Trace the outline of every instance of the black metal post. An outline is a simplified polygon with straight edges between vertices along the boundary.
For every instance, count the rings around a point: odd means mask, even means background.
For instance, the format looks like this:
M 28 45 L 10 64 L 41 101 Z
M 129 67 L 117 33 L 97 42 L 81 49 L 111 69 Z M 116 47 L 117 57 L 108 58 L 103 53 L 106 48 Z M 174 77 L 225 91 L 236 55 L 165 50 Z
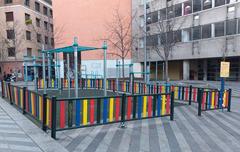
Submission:
M 22 96 L 23 100 L 23 104 L 22 113 L 25 114 L 26 112 L 26 87 L 23 87 L 23 95 Z
M 11 87 L 10 83 L 8 83 L 8 87 L 9 93 L 10 104 L 13 104 L 12 98 L 12 94 Z
M 125 107 L 126 103 L 126 94 L 123 94 L 122 97 L 122 101 L 121 114 L 121 123 L 120 127 L 123 128 L 127 127 L 125 125 L 125 116 L 126 108 L 125 110 L 126 106 Z
M 99 97 L 97 100 L 97 123 L 99 124 L 101 120 L 101 100 Z
M 184 100 L 184 99 L 185 89 L 184 91 L 185 87 L 183 85 L 182 87 L 182 100 Z
M 47 97 L 46 99 L 47 95 L 48 94 L 43 94 L 43 116 L 42 129 L 43 131 L 47 131 L 46 122 L 46 118 L 47 116 L 46 114 L 47 110 L 46 112 L 47 108 Z
M 202 107 L 201 106 L 203 93 L 202 89 L 199 89 L 198 92 L 198 116 L 201 116 Z
M 56 96 L 52 97 L 52 115 L 51 130 L 51 137 L 55 139 L 56 139 L 56 97 L 54 97 Z
M 39 86 L 38 87 L 39 81 L 38 77 L 37 79 L 36 77 L 36 90 L 40 89 L 38 88 Z
M 231 112 L 231 99 L 232 93 L 232 89 L 227 90 L 229 91 L 228 98 L 228 112 Z
M 134 73 L 130 74 L 132 75 L 132 95 L 134 95 L 135 94 L 134 89 L 135 88 L 134 83 L 135 79 L 134 81 Z
M 191 105 L 192 99 L 192 85 L 190 85 L 189 90 L 189 105 Z
M 154 95 L 153 102 L 153 117 L 157 116 L 156 115 L 156 107 L 157 99 L 157 95 Z
M 2 98 L 4 98 L 4 90 L 5 92 L 4 87 L 4 82 L 5 81 L 1 80 L 2 93 Z
M 174 91 L 172 91 L 171 94 L 171 102 L 170 109 L 171 107 L 170 112 L 170 120 L 173 121 L 174 119 Z

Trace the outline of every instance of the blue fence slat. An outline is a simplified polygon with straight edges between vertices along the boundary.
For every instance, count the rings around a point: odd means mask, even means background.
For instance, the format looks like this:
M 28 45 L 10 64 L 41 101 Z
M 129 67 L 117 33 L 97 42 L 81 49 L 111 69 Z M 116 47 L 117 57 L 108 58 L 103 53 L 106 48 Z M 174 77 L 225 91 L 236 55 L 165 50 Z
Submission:
M 142 118 L 141 117 L 142 111 L 142 96 L 139 96 L 138 99 L 138 119 Z
M 107 123 L 107 109 L 108 103 L 108 99 L 105 98 L 103 102 L 104 102 L 103 105 L 103 123 Z
M 81 104 L 80 100 L 77 100 L 76 103 L 75 107 L 76 105 L 76 117 L 75 124 L 76 126 L 80 126 L 80 114 L 81 108 Z

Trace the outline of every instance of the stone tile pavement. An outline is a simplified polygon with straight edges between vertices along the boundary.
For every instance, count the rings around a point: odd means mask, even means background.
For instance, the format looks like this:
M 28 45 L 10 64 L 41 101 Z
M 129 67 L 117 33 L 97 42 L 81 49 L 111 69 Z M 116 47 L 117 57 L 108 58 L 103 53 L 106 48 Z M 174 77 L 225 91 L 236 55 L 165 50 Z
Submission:
M 201 117 L 197 117 L 197 107 L 196 103 L 191 106 L 180 106 L 175 108 L 175 120 L 171 123 L 168 117 L 151 119 L 139 121 L 127 122 L 127 128 L 121 129 L 117 126 L 120 124 L 115 124 L 85 128 L 67 131 L 57 132 L 58 141 L 61 145 L 65 146 L 68 151 L 73 152 L 118 152 L 160 152 L 158 151 L 167 152 L 209 152 L 240 152 L 240 99 L 235 98 L 233 101 L 233 108 L 231 113 L 220 110 L 203 112 Z
M 34 124 L 27 118 L 18 111 L 12 106 L 1 98 L 0 99 L 0 152 L 67 152 L 67 150 L 62 146 L 54 140 L 49 135 L 45 133 L 38 127 Z

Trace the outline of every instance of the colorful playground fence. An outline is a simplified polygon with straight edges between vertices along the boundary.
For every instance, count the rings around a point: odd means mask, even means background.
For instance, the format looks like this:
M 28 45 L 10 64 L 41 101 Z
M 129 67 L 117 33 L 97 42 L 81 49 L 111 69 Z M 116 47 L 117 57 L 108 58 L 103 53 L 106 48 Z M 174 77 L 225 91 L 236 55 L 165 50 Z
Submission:
M 231 110 L 231 94 L 232 90 L 231 89 L 225 90 L 224 91 L 222 95 L 221 96 L 221 92 L 218 90 L 205 91 L 201 89 L 198 93 L 198 115 L 201 116 L 201 112 L 204 111 L 222 109 L 227 109 L 228 112 L 232 111 Z
M 135 82 L 136 87 L 131 89 L 136 89 L 136 94 L 133 95 L 124 93 L 120 96 L 97 97 L 81 98 L 63 98 L 49 97 L 45 94 L 42 95 L 34 91 L 27 90 L 27 88 L 12 85 L 8 82 L 2 81 L 2 97 L 5 97 L 13 105 L 22 110 L 23 114 L 27 114 L 37 122 L 41 124 L 44 131 L 51 129 L 52 138 L 56 138 L 56 132 L 63 130 L 107 124 L 121 122 L 143 119 L 167 116 L 170 116 L 170 119 L 173 120 L 174 112 L 174 101 L 176 100 L 188 102 L 190 106 L 192 101 L 198 103 L 198 114 L 200 117 L 202 111 L 221 109 L 227 109 L 230 113 L 231 107 L 231 89 L 225 90 L 221 98 L 221 93 L 219 90 L 206 88 L 198 88 L 190 86 L 173 86 L 151 85 L 146 85 L 142 83 Z M 123 81 L 119 83 L 123 90 L 128 91 L 126 86 L 130 84 Z M 96 87 L 96 82 L 84 81 L 87 85 Z M 114 87 L 114 81 L 109 81 L 108 86 L 109 88 Z M 144 93 L 148 86 L 149 93 Z M 99 81 L 99 86 L 103 84 Z
M 42 125 L 45 129 L 46 131 L 46 127 L 51 128 L 51 103 L 52 105 L 51 99 L 46 97 L 46 95 L 42 95 L 37 93 L 33 91 L 27 90 L 26 87 L 21 87 L 12 85 L 11 86 L 9 82 L 2 81 L 2 97 L 4 97 L 13 105 L 22 111 L 23 114 L 27 114 L 36 121 Z M 42 123 L 45 122 L 45 124 Z M 43 119 L 45 118 L 46 120 Z
M 123 94 L 122 96 L 102 97 L 86 98 L 58 99 L 55 97 L 52 98 L 52 104 L 55 108 L 52 113 L 54 115 L 52 119 L 56 119 L 52 128 L 52 137 L 55 138 L 56 136 L 56 131 L 59 131 L 69 129 L 85 127 L 100 125 L 119 122 L 123 123 L 126 121 L 136 120 L 166 116 L 170 116 L 171 120 L 173 120 L 174 106 L 173 92 L 171 93 L 156 94 L 146 95 L 129 95 Z

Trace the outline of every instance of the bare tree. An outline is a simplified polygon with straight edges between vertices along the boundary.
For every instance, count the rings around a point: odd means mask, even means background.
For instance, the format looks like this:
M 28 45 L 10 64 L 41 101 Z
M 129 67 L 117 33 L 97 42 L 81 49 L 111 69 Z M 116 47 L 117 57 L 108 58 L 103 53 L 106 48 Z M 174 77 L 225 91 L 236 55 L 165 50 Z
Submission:
M 116 56 L 120 58 L 122 62 L 122 74 L 123 78 L 125 77 L 124 70 L 125 59 L 129 54 L 132 49 L 133 41 L 133 39 L 131 31 L 132 17 L 126 17 L 121 15 L 118 9 L 116 9 L 113 15 L 113 19 L 112 21 L 107 23 L 106 25 L 106 29 L 108 33 L 108 34 L 104 39 L 110 42 L 110 47 L 114 50 L 110 52 L 108 52 L 109 55 Z
M 164 62 L 164 66 L 165 70 L 164 75 L 165 80 L 168 81 L 169 79 L 168 70 L 168 66 L 169 60 L 172 54 L 173 49 L 176 45 L 176 43 L 180 41 L 181 34 L 180 30 L 185 20 L 185 16 L 180 19 L 175 17 L 173 4 L 168 4 L 170 3 L 166 1 L 166 8 L 165 12 L 159 12 L 164 14 L 160 15 L 160 19 L 155 23 L 151 25 L 151 30 L 152 28 L 154 32 L 148 32 L 144 30 L 142 31 L 146 32 L 145 34 L 147 37 L 147 48 L 150 50 L 154 50 Z M 151 13 L 147 14 L 147 19 L 146 24 L 150 24 L 151 22 L 154 18 L 154 16 Z M 148 4 L 149 8 L 147 9 L 153 8 L 154 10 L 154 6 L 150 6 L 150 4 Z

